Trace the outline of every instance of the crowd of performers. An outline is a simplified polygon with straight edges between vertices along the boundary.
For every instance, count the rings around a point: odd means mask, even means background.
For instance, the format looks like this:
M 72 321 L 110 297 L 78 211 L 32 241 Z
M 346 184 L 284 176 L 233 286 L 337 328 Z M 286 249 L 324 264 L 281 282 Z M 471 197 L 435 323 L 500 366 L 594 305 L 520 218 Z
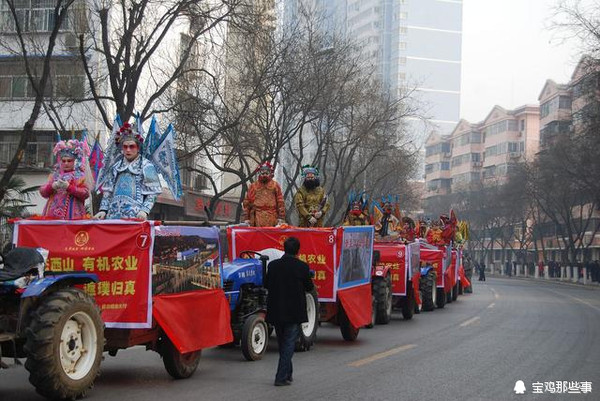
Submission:
M 99 210 L 93 217 L 98 219 L 129 218 L 146 219 L 162 189 L 160 175 L 176 200 L 181 196 L 178 167 L 173 147 L 169 145 L 169 129 L 163 134 L 157 133 L 155 121 L 151 122 L 151 131 L 145 136 L 138 120 L 134 126 L 126 122 L 122 124 L 116 119 L 109 145 L 104 153 L 103 164 L 97 173 L 95 185 L 89 161 L 90 151 L 86 139 L 59 140 L 53 151 L 57 161 L 54 171 L 40 190 L 41 195 L 48 199 L 43 213 L 46 217 L 64 219 L 75 219 L 87 217 L 85 202 L 94 190 L 102 194 Z M 440 216 L 439 220 L 417 220 L 401 215 L 398 197 L 384 196 L 378 201 L 370 201 L 365 193 L 351 192 L 342 225 L 349 226 L 373 225 L 379 240 L 411 242 L 418 238 L 426 239 L 432 245 L 441 246 L 462 244 L 468 234 L 466 223 L 458 221 L 453 213 Z M 281 186 L 274 178 L 274 167 L 268 162 L 259 166 L 256 171 L 256 179 L 249 187 L 243 203 L 245 224 L 257 227 L 271 227 L 286 224 L 286 211 Z M 320 181 L 319 168 L 305 164 L 301 169 L 302 182 L 294 197 L 300 227 L 323 227 L 330 205 L 326 192 Z

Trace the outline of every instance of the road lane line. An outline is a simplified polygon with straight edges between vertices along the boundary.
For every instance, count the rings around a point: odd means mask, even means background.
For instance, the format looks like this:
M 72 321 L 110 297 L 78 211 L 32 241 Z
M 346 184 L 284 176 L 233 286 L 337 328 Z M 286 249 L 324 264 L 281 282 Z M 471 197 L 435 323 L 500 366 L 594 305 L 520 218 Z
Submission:
M 547 289 L 550 291 L 560 296 L 566 296 L 580 303 L 590 307 L 600 312 L 600 308 L 584 300 L 575 297 L 565 293 L 556 291 L 551 289 Z
M 487 308 L 489 309 L 494 308 L 495 304 L 496 303 L 491 303 Z
M 600 311 L 600 308 L 584 300 L 568 295 L 568 296 L 577 301 L 594 309 L 598 311 Z
M 414 344 L 409 344 L 401 346 L 379 353 L 375 354 L 369 357 L 350 363 L 349 366 L 355 367 L 359 367 L 370 363 L 387 357 L 409 349 L 415 348 L 418 345 Z
M 477 316 L 472 318 L 464 322 L 459 325 L 461 327 L 465 327 L 481 319 Z
M 493 294 L 494 294 L 494 298 L 497 299 L 499 299 L 499 295 L 494 288 L 490 288 Z

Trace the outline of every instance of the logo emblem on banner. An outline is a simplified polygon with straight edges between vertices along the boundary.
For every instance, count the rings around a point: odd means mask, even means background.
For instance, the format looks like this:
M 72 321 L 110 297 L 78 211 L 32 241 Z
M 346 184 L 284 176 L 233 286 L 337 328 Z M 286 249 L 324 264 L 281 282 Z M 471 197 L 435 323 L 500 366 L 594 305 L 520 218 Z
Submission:
M 401 250 L 400 249 L 397 253 L 397 255 L 400 259 L 401 258 L 404 256 L 404 252 Z
M 78 231 L 75 236 L 74 241 L 77 246 L 82 247 L 88 243 L 89 239 L 89 234 L 85 231 Z

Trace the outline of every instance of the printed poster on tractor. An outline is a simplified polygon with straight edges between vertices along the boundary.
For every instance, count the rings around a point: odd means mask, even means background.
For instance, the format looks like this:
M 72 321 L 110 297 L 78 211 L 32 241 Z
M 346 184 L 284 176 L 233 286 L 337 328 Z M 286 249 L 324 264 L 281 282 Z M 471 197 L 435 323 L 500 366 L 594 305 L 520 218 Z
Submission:
M 152 271 L 152 281 L 153 295 L 178 293 L 186 291 L 222 288 L 219 234 L 217 227 L 165 226 L 157 226 L 154 244 Z
M 339 281 L 338 288 L 342 289 L 370 283 L 372 264 L 373 242 L 374 233 L 372 225 L 363 227 L 343 227 L 342 245 L 339 269 Z
M 48 250 L 49 254 L 46 263 L 46 275 L 78 271 L 97 274 L 99 281 L 85 284 L 81 288 L 94 298 L 101 310 L 103 320 L 107 328 L 147 328 L 151 326 L 151 265 L 154 236 L 154 226 L 149 222 L 113 220 L 84 220 L 70 221 L 48 220 L 22 220 L 15 223 L 14 241 L 17 246 L 40 247 Z

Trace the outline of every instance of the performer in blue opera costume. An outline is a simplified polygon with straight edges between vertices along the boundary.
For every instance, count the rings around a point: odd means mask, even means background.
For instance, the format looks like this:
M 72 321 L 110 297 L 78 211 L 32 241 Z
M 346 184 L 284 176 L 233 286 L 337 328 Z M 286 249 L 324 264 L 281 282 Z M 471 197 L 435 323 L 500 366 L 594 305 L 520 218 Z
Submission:
M 109 162 L 105 164 L 98 180 L 98 189 L 102 189 L 103 195 L 99 212 L 94 217 L 100 219 L 131 218 L 146 220 L 158 196 L 162 191 L 159 174 L 163 175 L 176 200 L 180 198 L 181 192 L 178 167 L 175 160 L 172 146 L 173 140 L 172 126 L 160 140 L 155 133 L 156 125 L 154 119 L 147 140 L 154 143 L 143 147 L 144 141 L 141 131 L 141 124 L 139 120 L 135 132 L 129 123 L 125 123 L 117 130 L 113 132 L 113 145 L 108 151 Z M 144 153 L 148 154 L 152 159 L 147 158 Z

